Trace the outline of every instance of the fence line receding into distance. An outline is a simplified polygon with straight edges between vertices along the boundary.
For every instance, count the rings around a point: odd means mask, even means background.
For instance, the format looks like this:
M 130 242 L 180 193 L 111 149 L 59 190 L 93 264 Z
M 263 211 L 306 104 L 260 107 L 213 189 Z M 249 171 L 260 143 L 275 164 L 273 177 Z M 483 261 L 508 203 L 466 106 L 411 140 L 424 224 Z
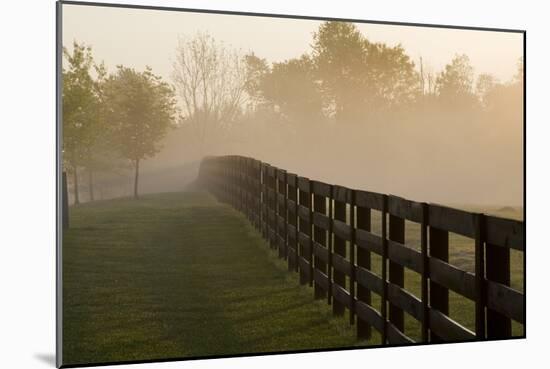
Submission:
M 289 270 L 299 273 L 300 283 L 312 286 L 314 299 L 325 299 L 332 306 L 334 315 L 343 315 L 348 311 L 350 323 L 356 325 L 358 339 L 369 339 L 373 328 L 380 333 L 382 344 L 407 344 L 416 342 L 405 334 L 405 313 L 413 317 L 421 327 L 421 342 L 450 342 L 512 337 L 512 320 L 524 325 L 525 321 L 524 294 L 510 287 L 510 249 L 524 253 L 525 241 L 523 222 L 431 204 L 417 202 L 390 195 L 352 189 L 308 179 L 251 158 L 236 155 L 204 158 L 199 171 L 199 182 L 221 201 L 229 204 L 244 214 L 282 259 L 287 260 Z M 472 273 L 449 263 L 449 233 L 469 238 L 475 246 L 475 266 Z M 449 313 L 449 290 L 473 302 L 475 309 L 475 329 L 471 330 L 452 319 Z M 405 243 L 405 224 L 410 222 L 420 229 L 420 247 L 414 248 Z M 415 273 L 421 280 L 420 297 L 405 289 L 405 269 Z

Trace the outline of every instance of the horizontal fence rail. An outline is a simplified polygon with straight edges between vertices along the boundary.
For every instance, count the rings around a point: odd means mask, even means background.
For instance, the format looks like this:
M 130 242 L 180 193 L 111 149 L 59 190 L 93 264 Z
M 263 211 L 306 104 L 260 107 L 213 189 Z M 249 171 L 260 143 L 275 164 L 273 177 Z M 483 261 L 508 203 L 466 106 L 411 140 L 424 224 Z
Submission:
M 325 299 L 332 307 L 334 315 L 348 315 L 350 324 L 356 324 L 358 339 L 370 339 L 373 329 L 379 333 L 382 344 L 409 344 L 417 342 L 451 342 L 512 337 L 512 321 L 525 325 L 525 299 L 523 293 L 510 287 L 510 250 L 525 252 L 524 222 L 455 209 L 439 205 L 415 202 L 395 196 L 352 189 L 309 179 L 251 158 L 236 156 L 205 157 L 199 171 L 199 182 L 219 200 L 229 204 L 244 214 L 277 254 L 288 262 L 288 271 L 298 272 L 300 284 L 312 286 L 315 299 Z M 449 233 L 471 239 L 475 249 L 474 271 L 465 271 L 449 262 Z M 450 317 L 449 290 L 469 300 L 475 305 L 475 328 L 468 329 Z M 421 325 L 421 339 L 416 341 L 405 334 L 405 313 Z M 415 248 L 405 242 L 405 223 L 413 224 L 420 232 L 420 246 Z M 405 270 L 421 279 L 421 291 L 419 297 L 405 288 Z

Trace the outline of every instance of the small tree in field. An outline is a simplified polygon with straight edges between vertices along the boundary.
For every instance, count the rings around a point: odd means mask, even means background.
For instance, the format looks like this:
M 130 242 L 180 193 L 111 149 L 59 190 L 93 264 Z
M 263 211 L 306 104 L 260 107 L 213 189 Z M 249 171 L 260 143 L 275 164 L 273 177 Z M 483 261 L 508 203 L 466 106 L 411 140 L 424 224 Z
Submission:
M 122 157 L 131 161 L 135 169 L 134 190 L 134 197 L 138 198 L 138 189 L 140 161 L 153 156 L 160 150 L 159 142 L 165 135 L 167 131 L 175 123 L 176 105 L 173 89 L 158 76 L 154 75 L 148 66 L 144 72 L 138 72 L 131 68 L 118 66 L 117 71 L 106 80 L 104 86 L 104 100 L 107 105 L 106 114 L 106 119 L 109 124 L 113 142 Z
M 182 112 L 185 118 L 185 122 L 190 125 L 196 136 L 202 154 L 207 141 L 222 134 L 225 129 L 229 128 L 241 111 L 245 100 L 246 67 L 243 57 L 238 50 L 232 49 L 217 41 L 208 34 L 199 33 L 193 38 L 180 37 L 172 73 L 172 77 L 182 104 Z
M 74 203 L 79 204 L 78 179 L 78 169 L 89 161 L 92 155 L 92 148 L 97 140 L 100 129 L 98 116 L 99 104 L 97 86 L 91 74 L 96 66 L 92 57 L 91 47 L 74 42 L 72 53 L 64 47 L 63 52 L 66 63 L 63 67 L 62 113 L 63 121 L 63 158 L 64 164 L 72 176 L 74 192 Z

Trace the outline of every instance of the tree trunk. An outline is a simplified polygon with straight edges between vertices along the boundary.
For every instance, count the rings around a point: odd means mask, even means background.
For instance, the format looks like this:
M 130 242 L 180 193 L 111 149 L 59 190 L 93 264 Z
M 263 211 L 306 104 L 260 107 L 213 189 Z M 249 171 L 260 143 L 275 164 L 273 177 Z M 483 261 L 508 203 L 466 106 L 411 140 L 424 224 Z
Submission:
M 78 184 L 78 180 L 77 167 L 76 164 L 73 168 L 73 182 L 74 200 L 74 204 L 77 205 L 80 203 L 79 199 Z
M 139 159 L 136 159 L 135 164 L 135 172 L 134 191 L 134 198 L 137 199 L 138 197 L 138 188 L 139 170 Z
M 93 179 L 93 174 L 91 170 L 88 170 L 88 176 L 89 186 L 88 184 L 89 189 L 89 193 L 90 201 L 94 201 L 94 196 Z

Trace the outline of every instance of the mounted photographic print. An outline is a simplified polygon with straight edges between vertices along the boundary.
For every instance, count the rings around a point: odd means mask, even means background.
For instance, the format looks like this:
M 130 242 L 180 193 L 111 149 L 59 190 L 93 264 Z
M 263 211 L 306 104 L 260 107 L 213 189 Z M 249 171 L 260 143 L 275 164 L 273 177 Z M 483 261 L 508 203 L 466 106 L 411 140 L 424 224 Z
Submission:
M 57 365 L 62 367 L 302 352 L 519 338 L 525 338 L 524 31 L 321 18 L 61 1 L 58 5 L 58 328 Z

